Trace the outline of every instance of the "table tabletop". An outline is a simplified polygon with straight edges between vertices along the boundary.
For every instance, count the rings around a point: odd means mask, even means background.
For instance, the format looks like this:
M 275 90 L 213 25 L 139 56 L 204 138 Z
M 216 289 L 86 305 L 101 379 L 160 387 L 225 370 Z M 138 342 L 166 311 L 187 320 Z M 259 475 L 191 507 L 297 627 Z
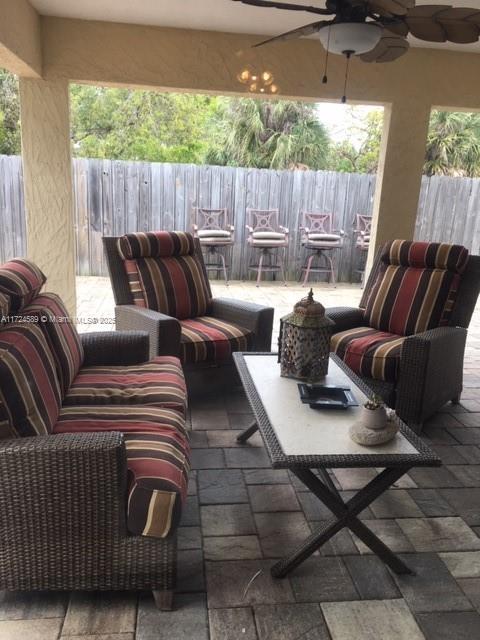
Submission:
M 312 409 L 300 400 L 297 380 L 280 376 L 280 367 L 275 353 L 234 353 L 234 359 L 273 467 L 278 468 L 303 467 L 314 468 L 422 466 L 438 466 L 442 461 L 398 417 L 394 418 L 399 426 L 399 432 L 390 442 L 374 447 L 366 447 L 353 442 L 349 435 L 349 428 L 358 418 L 363 404 L 373 393 L 364 382 L 335 355 L 331 354 L 328 375 L 320 382 L 327 384 L 349 386 L 360 406 L 343 410 L 327 409 Z

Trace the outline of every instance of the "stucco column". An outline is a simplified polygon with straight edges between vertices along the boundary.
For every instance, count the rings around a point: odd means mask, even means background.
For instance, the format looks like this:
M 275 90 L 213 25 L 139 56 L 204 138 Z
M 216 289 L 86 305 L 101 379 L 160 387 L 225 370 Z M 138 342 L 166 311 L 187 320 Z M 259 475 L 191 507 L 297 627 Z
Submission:
M 367 266 L 368 272 L 377 249 L 387 241 L 397 238 L 402 239 L 413 239 L 420 191 L 431 108 L 430 104 L 420 102 L 409 96 L 402 101 L 385 107 L 384 116 L 384 124 L 377 177 L 377 184 L 374 202 L 371 240 Z
M 57 293 L 64 301 L 70 313 L 74 315 L 76 307 L 75 274 L 75 253 L 69 111 L 69 87 L 66 79 L 49 81 L 20 78 L 22 148 L 27 236 L 27 257 L 39 265 L 47 277 L 47 290 Z

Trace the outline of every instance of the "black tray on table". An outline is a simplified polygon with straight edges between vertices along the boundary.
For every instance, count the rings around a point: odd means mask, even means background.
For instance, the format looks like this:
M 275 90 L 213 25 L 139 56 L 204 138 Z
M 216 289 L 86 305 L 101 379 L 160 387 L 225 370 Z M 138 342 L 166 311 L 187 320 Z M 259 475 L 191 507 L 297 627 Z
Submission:
M 333 385 L 326 385 L 299 383 L 298 387 L 302 403 L 309 404 L 310 407 L 316 409 L 346 409 L 352 406 L 359 406 L 350 388 L 348 387 L 341 387 Z

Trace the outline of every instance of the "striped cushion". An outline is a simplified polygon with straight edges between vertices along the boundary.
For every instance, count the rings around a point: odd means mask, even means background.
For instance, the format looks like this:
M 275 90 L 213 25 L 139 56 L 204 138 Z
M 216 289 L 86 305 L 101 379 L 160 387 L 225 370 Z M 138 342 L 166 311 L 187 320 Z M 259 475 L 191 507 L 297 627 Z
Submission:
M 10 312 L 10 307 L 11 303 L 10 296 L 5 293 L 0 292 L 0 322 L 5 321 Z
M 84 360 L 84 352 L 80 337 L 62 301 L 55 293 L 45 293 L 36 297 L 33 303 L 24 308 L 22 313 L 27 316 L 37 316 L 40 320 L 40 325 L 45 334 L 51 350 L 54 355 L 63 395 L 67 393 Z
M 468 250 L 464 247 L 460 245 L 454 245 L 443 243 L 434 243 L 400 240 L 395 240 L 388 243 L 383 247 L 381 258 L 383 263 L 392 265 L 418 268 L 441 269 L 452 271 L 458 273 L 463 273 L 468 260 Z
M 181 320 L 181 358 L 183 363 L 210 362 L 220 362 L 228 359 L 234 351 L 247 351 L 253 343 L 253 336 L 252 332 L 237 325 L 208 316 L 187 320 Z
M 195 254 L 194 240 L 192 234 L 181 232 L 150 232 L 125 235 L 118 240 L 118 249 L 124 263 L 134 304 L 161 312 L 179 319 L 190 318 L 206 314 L 210 305 L 211 296 L 205 269 L 200 257 Z
M 118 239 L 117 245 L 120 256 L 125 260 L 132 259 L 150 257 L 166 257 L 188 255 L 193 255 L 195 251 L 194 240 L 192 234 L 184 232 L 180 232 L 154 231 L 156 232 L 136 233 L 127 234 Z
M 45 435 L 51 432 L 57 420 L 60 408 L 60 388 L 55 366 L 55 362 L 42 330 L 34 324 L 9 325 L 0 331 L 0 435 L 23 436 Z
M 63 406 L 82 405 L 114 405 L 137 404 L 174 409 L 186 414 L 187 395 L 185 381 L 179 358 L 164 356 L 159 356 L 147 363 L 125 367 L 119 366 L 94 366 L 82 368 L 78 374 L 63 401 Z
M 331 351 L 335 352 L 353 371 L 362 376 L 390 382 L 396 382 L 398 375 L 401 351 L 405 337 L 383 332 L 367 327 L 359 327 L 334 334 L 331 340 Z
M 60 418 L 54 430 L 55 433 L 69 433 L 99 431 L 120 431 L 124 433 L 127 456 L 128 480 L 127 526 L 131 534 L 164 538 L 177 527 L 180 520 L 182 507 L 187 495 L 190 450 L 184 427 L 185 421 L 181 414 L 173 410 L 148 407 L 116 406 L 104 407 L 101 411 L 96 407 L 67 407 L 62 409 Z
M 135 305 L 149 308 L 179 319 L 184 319 L 206 314 L 210 305 L 210 295 L 204 272 L 203 266 L 197 256 L 186 255 L 177 257 L 159 258 L 141 258 L 134 260 L 128 260 L 124 262 Z
M 17 258 L 3 264 L 0 268 L 0 291 L 11 296 L 11 313 L 17 313 L 34 299 L 46 281 L 46 277 L 35 264 L 25 259 Z
M 462 246 L 433 243 L 422 243 L 402 241 L 393 241 L 385 246 L 382 253 L 383 266 L 380 270 L 367 302 L 364 316 L 367 323 L 373 328 L 400 335 L 410 335 L 448 324 L 460 282 L 461 272 L 465 267 L 468 253 Z
M 172 409 L 153 407 L 154 406 L 114 405 L 97 406 L 93 405 L 77 405 L 75 406 L 63 406 L 53 432 L 57 433 L 111 431 L 119 431 L 123 433 L 138 432 L 156 432 L 158 426 L 186 434 L 184 416 L 179 412 Z

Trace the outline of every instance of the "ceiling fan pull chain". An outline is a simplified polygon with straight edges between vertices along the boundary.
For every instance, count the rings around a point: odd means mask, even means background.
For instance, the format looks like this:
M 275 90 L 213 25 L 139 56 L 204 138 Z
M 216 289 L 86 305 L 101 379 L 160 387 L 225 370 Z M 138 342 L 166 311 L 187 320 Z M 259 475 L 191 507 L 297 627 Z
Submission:
M 350 60 L 352 53 L 352 51 L 345 51 L 346 61 L 345 73 L 344 84 L 344 88 L 343 95 L 341 99 L 341 103 L 344 104 L 347 102 L 347 95 L 346 97 L 349 71 Z
M 322 83 L 325 84 L 328 82 L 327 74 L 328 68 L 329 53 L 330 37 L 330 32 L 331 30 L 329 25 L 328 27 L 328 31 L 327 42 L 326 53 L 324 70 L 324 74 L 322 79 Z

